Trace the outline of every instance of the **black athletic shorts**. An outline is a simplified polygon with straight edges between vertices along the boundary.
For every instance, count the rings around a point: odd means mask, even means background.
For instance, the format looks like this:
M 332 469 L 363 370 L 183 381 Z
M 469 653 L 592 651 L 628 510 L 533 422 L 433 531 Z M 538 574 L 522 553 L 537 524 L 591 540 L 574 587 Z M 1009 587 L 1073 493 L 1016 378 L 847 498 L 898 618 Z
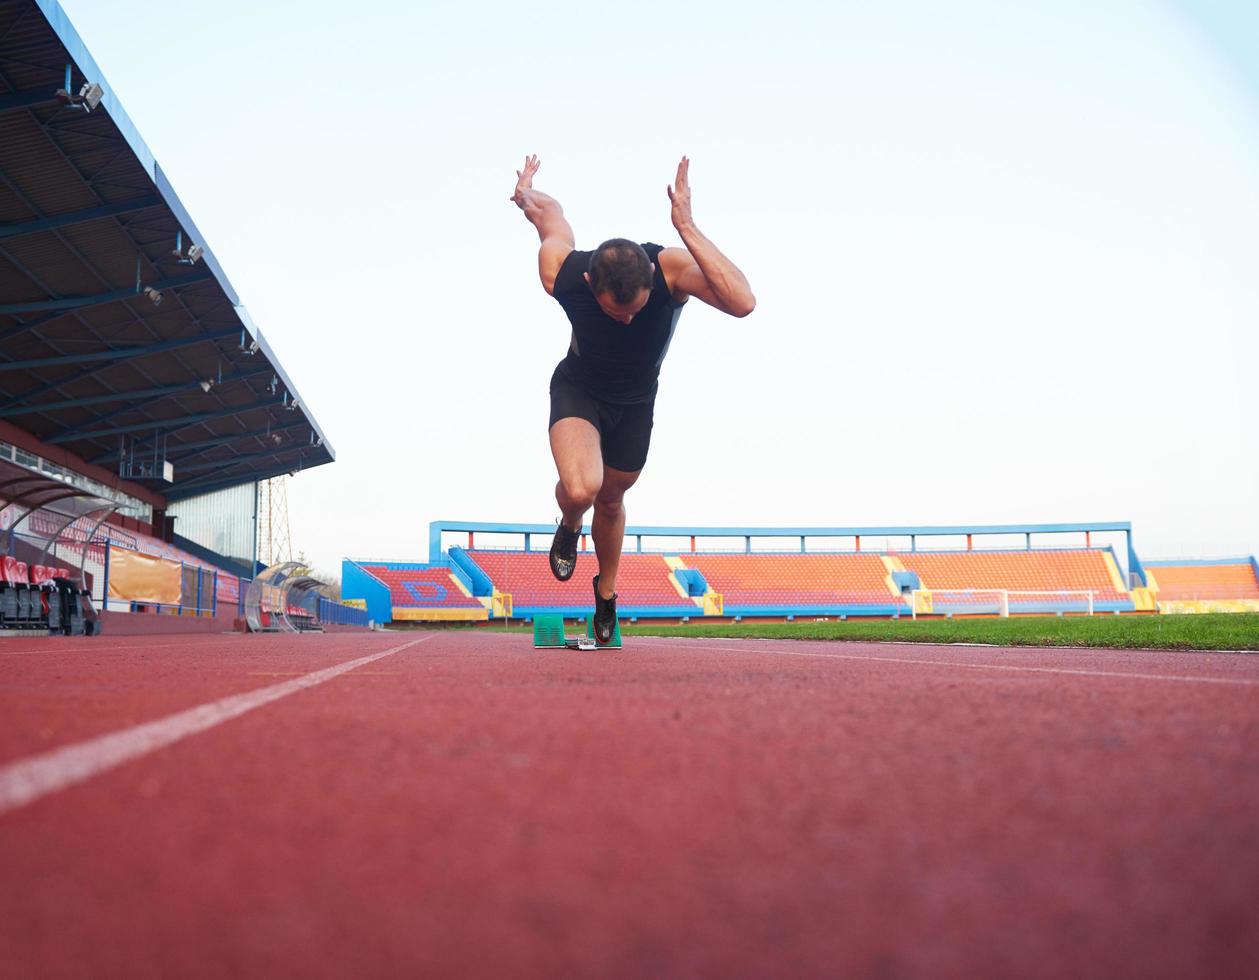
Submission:
M 600 432 L 602 457 L 606 466 L 626 472 L 636 472 L 642 469 L 647 459 L 654 416 L 654 400 L 644 403 L 621 405 L 600 401 L 573 383 L 563 371 L 561 362 L 552 377 L 550 385 L 550 417 L 548 429 L 562 418 L 575 417 L 589 421 Z

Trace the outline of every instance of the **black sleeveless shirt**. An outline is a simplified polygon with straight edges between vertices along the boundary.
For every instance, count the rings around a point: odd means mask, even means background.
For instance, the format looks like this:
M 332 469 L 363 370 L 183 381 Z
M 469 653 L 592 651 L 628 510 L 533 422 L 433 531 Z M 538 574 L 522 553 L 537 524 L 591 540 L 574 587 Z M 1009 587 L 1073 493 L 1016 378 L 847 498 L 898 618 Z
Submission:
M 616 321 L 602 311 L 583 276 L 587 271 L 593 251 L 573 251 L 566 258 L 555 280 L 553 295 L 563 308 L 573 326 L 569 353 L 555 372 L 601 401 L 616 404 L 632 404 L 648 402 L 655 398 L 660 367 L 670 344 L 683 305 L 674 301 L 657 259 L 664 246 L 643 242 L 642 247 L 656 267 L 648 302 L 628 325 Z

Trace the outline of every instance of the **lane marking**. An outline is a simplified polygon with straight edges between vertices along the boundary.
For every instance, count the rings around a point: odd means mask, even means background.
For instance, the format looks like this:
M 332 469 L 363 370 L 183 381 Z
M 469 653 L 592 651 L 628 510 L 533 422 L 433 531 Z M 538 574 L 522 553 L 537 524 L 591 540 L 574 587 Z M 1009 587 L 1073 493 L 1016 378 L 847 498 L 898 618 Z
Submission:
M 324 683 L 350 671 L 434 638 L 438 634 L 430 634 L 396 647 L 304 675 L 293 680 L 228 697 L 146 723 L 41 754 L 0 767 L 0 815 L 24 806 L 44 796 L 80 783 L 125 763 L 149 754 L 289 695 Z
M 1193 683 L 1217 684 L 1250 687 L 1259 686 L 1259 679 L 1201 677 L 1067 668 L 1041 667 L 940 661 L 894 657 L 861 656 L 849 654 L 820 653 L 769 649 L 750 649 L 721 646 L 693 645 L 688 643 L 685 648 L 721 651 L 725 653 L 745 652 L 749 653 L 851 661 L 921 665 L 940 667 L 960 667 L 975 669 L 1088 676 Z
M 265 677 L 302 676 L 301 672 L 290 671 L 286 672 L 249 672 L 244 676 Z M 401 674 L 401 671 L 356 671 L 353 676 L 357 677 L 368 676 L 397 676 Z

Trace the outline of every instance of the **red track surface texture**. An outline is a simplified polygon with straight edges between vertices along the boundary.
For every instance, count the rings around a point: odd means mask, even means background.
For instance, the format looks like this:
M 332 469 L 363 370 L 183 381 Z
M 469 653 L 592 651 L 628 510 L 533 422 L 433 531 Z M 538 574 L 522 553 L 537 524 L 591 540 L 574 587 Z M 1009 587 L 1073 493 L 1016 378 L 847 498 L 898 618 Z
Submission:
M 1259 953 L 1259 658 L 1231 655 L 1117 653 L 630 638 L 623 653 L 533 652 L 529 636 L 473 631 L 359 636 L 120 638 L 0 642 L 0 971 L 6 977 L 282 976 L 1253 977 Z

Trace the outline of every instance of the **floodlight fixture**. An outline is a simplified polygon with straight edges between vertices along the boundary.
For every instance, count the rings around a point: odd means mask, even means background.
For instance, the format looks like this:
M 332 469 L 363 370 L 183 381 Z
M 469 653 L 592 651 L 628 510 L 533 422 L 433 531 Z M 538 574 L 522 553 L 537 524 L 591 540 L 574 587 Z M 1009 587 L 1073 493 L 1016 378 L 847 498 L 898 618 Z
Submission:
M 209 380 L 202 380 L 199 384 L 204 393 L 208 393 L 211 389 L 213 385 L 213 381 Z
M 72 89 L 72 65 L 67 63 L 64 87 L 56 91 L 55 97 L 63 106 L 89 113 L 98 107 L 103 97 L 103 87 L 98 83 L 85 81 L 76 94 Z
M 103 87 L 98 83 L 85 83 L 80 90 L 78 97 L 86 112 L 90 112 L 98 106 L 103 97 Z
M 160 307 L 163 300 L 163 293 L 151 286 L 147 286 L 143 291 L 155 307 Z
M 204 250 L 202 246 L 195 244 L 190 245 L 185 255 L 182 242 L 182 228 L 177 231 L 177 238 L 176 245 L 172 253 L 176 257 L 180 264 L 193 265 L 200 259 L 203 254 Z

